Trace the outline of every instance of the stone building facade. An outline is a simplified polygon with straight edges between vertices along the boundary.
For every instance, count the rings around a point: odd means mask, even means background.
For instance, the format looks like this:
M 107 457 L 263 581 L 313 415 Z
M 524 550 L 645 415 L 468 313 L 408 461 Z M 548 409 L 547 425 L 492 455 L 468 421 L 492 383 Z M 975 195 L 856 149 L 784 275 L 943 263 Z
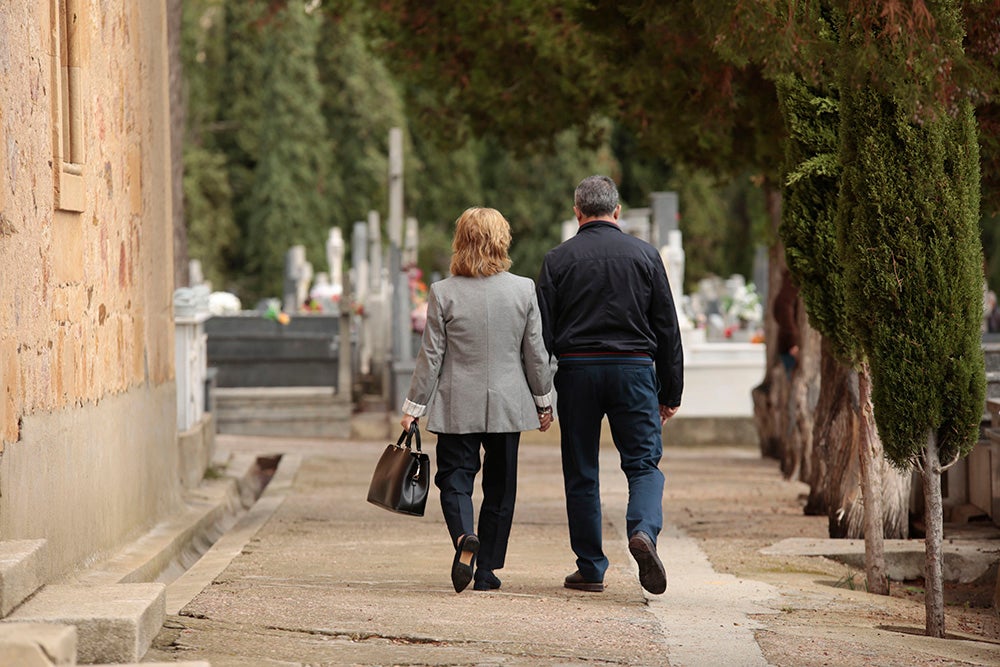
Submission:
M 172 311 L 173 259 L 166 0 L 20 0 L 0 3 L 0 449 L 0 540 L 47 539 L 45 579 L 55 579 L 75 568 L 108 555 L 180 508 Z

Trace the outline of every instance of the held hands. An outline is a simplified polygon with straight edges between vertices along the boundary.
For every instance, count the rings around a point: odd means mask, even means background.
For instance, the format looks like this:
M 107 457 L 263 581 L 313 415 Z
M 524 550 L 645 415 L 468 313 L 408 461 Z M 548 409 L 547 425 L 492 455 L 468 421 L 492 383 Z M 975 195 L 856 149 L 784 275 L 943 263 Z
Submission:
M 547 413 L 545 414 L 539 414 L 539 418 L 540 424 L 539 430 L 542 432 L 546 432 L 552 423 L 552 413 Z
M 552 407 L 550 406 L 543 408 L 538 408 L 537 412 L 540 423 L 539 431 L 544 432 L 551 426 L 553 415 Z
M 661 427 L 669 419 L 675 415 L 679 409 L 679 406 L 673 407 L 668 407 L 663 405 L 659 405 L 659 415 L 660 413 Z

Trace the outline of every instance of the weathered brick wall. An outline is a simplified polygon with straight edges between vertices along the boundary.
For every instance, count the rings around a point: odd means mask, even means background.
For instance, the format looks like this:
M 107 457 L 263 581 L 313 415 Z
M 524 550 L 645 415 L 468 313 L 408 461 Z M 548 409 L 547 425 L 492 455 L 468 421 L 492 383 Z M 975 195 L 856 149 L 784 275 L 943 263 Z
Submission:
M 172 249 L 166 79 L 165 24 L 161 0 L 126 2 L 102 0 L 69 0 L 70 25 L 59 26 L 59 0 L 20 0 L 0 3 L 0 383 L 0 447 L 19 440 L 19 422 L 28 415 L 92 404 L 141 386 L 156 387 L 173 378 L 172 295 Z M 72 183 L 59 180 L 67 150 L 63 141 L 66 128 L 75 133 L 81 175 Z M 82 204 L 63 206 L 57 189 L 69 194 L 73 183 L 79 184 Z M 72 94 L 63 93 L 64 64 L 71 69 Z M 64 100 L 70 98 L 72 118 L 66 118 Z M 59 41 L 68 32 L 72 45 Z

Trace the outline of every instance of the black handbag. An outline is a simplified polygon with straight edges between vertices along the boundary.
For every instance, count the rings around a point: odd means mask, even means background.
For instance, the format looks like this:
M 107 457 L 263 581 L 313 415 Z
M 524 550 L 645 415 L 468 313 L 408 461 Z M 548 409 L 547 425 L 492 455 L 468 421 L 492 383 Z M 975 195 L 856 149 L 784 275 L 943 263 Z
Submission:
M 430 467 L 428 455 L 422 452 L 420 431 L 415 420 L 408 430 L 402 431 L 396 443 L 387 445 L 376 466 L 369 487 L 367 501 L 392 512 L 423 517 L 429 488 L 429 479 Z M 415 435 L 415 449 L 412 447 Z

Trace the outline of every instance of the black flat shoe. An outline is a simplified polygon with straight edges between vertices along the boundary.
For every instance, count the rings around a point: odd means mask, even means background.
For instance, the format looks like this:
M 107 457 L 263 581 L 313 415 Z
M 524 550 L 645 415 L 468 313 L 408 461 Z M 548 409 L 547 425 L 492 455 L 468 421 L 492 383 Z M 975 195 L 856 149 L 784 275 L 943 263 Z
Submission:
M 478 537 L 474 534 L 467 534 L 461 538 L 458 544 L 453 562 L 451 574 L 452 582 L 456 592 L 462 592 L 473 579 L 473 568 L 480 545 Z
M 486 570 L 478 569 L 475 574 L 474 590 L 481 591 L 487 591 L 501 588 L 502 583 L 491 570 Z
M 590 592 L 603 592 L 605 587 L 603 582 L 585 580 L 578 570 L 573 573 L 565 577 L 564 583 L 564 587 L 575 590 Z

